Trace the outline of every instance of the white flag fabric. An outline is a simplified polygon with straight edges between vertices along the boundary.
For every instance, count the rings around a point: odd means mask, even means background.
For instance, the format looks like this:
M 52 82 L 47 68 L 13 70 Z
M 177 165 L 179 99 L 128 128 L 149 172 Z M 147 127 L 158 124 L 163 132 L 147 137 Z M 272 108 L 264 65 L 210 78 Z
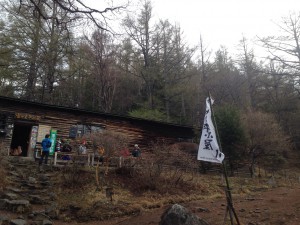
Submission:
M 206 101 L 206 110 L 204 120 L 201 137 L 199 146 L 197 159 L 199 160 L 211 162 L 220 163 L 224 160 L 225 156 L 220 150 L 218 144 L 215 130 L 211 117 L 212 116 L 210 103 L 209 102 L 209 98 L 207 98 Z M 211 105 L 213 104 L 213 100 L 211 98 Z

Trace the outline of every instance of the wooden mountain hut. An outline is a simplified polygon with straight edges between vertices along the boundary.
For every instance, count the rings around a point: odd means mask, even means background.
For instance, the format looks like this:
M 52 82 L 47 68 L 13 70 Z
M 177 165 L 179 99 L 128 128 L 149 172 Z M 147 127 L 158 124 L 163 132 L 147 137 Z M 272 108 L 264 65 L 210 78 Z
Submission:
M 0 96 L 0 144 L 1 154 L 9 154 L 10 150 L 21 146 L 22 150 L 22 156 L 27 157 L 33 157 L 36 146 L 44 138 L 45 134 L 52 132 L 56 138 L 63 138 L 74 139 L 90 132 L 94 132 L 104 130 L 119 132 L 126 135 L 129 140 L 131 146 L 138 143 L 143 149 L 147 150 L 148 144 L 153 141 L 164 140 L 170 144 L 178 142 L 192 142 L 195 136 L 193 127 L 179 125 L 168 123 L 152 121 L 129 117 L 91 111 L 75 108 L 65 107 L 33 102 L 12 98 Z

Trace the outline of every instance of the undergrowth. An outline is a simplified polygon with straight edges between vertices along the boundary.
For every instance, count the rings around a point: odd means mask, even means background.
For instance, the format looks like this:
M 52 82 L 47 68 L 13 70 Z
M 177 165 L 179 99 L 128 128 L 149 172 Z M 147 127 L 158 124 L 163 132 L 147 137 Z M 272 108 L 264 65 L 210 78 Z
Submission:
M 202 174 L 195 170 L 197 167 L 196 162 L 192 162 L 189 153 L 181 153 L 179 149 L 175 149 L 173 145 L 171 149 L 165 145 L 160 143 L 152 148 L 153 152 L 146 157 L 144 153 L 144 158 L 129 158 L 127 163 L 120 168 L 112 167 L 106 172 L 104 165 L 98 168 L 101 176 L 101 188 L 98 188 L 95 176 L 95 167 L 88 168 L 78 167 L 75 166 L 64 171 L 61 186 L 62 190 L 60 194 L 59 201 L 60 205 L 66 214 L 68 213 L 78 220 L 83 221 L 88 217 L 100 220 L 104 220 L 112 217 L 137 214 L 144 210 L 149 210 L 162 207 L 169 204 L 188 202 L 192 200 L 225 198 L 225 183 L 224 176 L 219 173 Z M 264 189 L 273 188 L 274 184 L 269 183 L 271 176 L 266 176 L 253 178 L 238 176 L 233 177 L 228 177 L 232 195 L 255 195 L 256 191 Z M 279 174 L 274 178 L 277 186 L 293 185 L 290 181 L 292 174 L 288 176 L 284 174 Z M 111 195 L 106 194 L 108 189 L 111 190 Z

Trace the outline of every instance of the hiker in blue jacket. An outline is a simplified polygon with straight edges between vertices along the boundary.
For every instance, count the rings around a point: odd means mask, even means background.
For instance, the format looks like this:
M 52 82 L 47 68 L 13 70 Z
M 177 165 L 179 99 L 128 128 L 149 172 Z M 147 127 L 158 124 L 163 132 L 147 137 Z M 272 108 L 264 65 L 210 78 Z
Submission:
M 42 141 L 41 146 L 42 144 L 42 149 L 41 156 L 39 162 L 39 167 L 42 163 L 45 156 L 45 164 L 47 164 L 48 160 L 48 158 L 50 150 L 52 143 L 51 139 L 49 137 L 51 136 L 48 134 L 46 134 L 44 139 Z

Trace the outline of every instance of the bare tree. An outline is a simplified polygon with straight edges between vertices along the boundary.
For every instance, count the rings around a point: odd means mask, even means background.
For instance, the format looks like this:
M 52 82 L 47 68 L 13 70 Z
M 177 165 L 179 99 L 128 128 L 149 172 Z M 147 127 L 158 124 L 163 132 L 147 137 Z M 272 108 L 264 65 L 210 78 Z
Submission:
M 109 19 L 109 14 L 113 14 L 114 12 L 118 12 L 126 8 L 126 5 L 116 6 L 111 5 L 101 10 L 88 6 L 83 0 L 19 0 L 20 8 L 25 8 L 31 11 L 34 15 L 42 18 L 45 20 L 55 20 L 59 24 L 64 22 L 60 20 L 52 13 L 53 5 L 57 5 L 58 9 L 65 12 L 69 14 L 69 13 L 73 14 L 73 20 L 83 19 L 87 19 L 91 21 L 100 29 L 106 30 L 110 30 L 109 22 L 108 24 L 107 20 Z
M 239 55 L 238 63 L 239 65 L 241 74 L 245 77 L 247 94 L 246 93 L 245 99 L 247 99 L 247 101 L 245 101 L 245 107 L 249 107 L 255 108 L 257 105 L 256 98 L 257 100 L 258 82 L 258 78 L 260 70 L 259 69 L 255 60 L 254 51 L 252 48 L 249 48 L 248 40 L 244 37 L 243 37 L 239 44 L 240 50 L 241 48 L 241 52 Z
M 204 103 L 199 100 L 201 99 L 205 101 L 205 100 L 208 93 L 207 82 L 208 77 L 213 68 L 213 64 L 210 61 L 211 53 L 212 53 L 210 49 L 206 46 L 202 37 L 202 35 L 200 35 L 199 50 L 200 54 L 198 60 L 198 73 L 199 75 L 194 83 L 196 86 L 196 90 L 198 101 L 196 101 L 196 114 L 199 116 L 196 116 L 196 125 L 200 124 L 200 110 L 201 110 Z
M 152 8 L 151 1 L 147 0 L 141 1 L 140 13 L 136 15 L 128 15 L 123 23 L 127 34 L 132 41 L 134 54 L 131 58 L 132 62 L 131 70 L 133 75 L 138 77 L 142 82 L 142 95 L 141 102 L 149 111 L 157 109 L 163 114 L 164 120 L 171 122 L 173 117 L 179 115 L 178 111 L 180 111 L 180 116 L 186 117 L 185 99 L 183 95 L 189 75 L 187 72 L 191 63 L 191 58 L 195 50 L 188 47 L 183 38 L 183 33 L 180 27 L 172 24 L 167 20 L 161 20 L 157 23 L 152 23 Z M 180 106 L 181 110 L 177 110 Z M 174 105 L 177 105 L 176 110 Z
M 150 70 L 154 69 L 153 61 L 151 61 L 151 58 L 154 58 L 155 52 L 154 48 L 154 44 L 151 39 L 153 35 L 154 31 L 150 24 L 152 17 L 152 8 L 151 1 L 147 0 L 143 0 L 140 12 L 137 17 L 128 15 L 124 20 L 123 23 L 125 30 L 128 35 L 134 42 L 136 47 L 135 56 L 135 61 L 133 71 L 133 75 L 140 77 L 144 82 L 146 87 L 146 91 L 149 103 L 150 108 L 154 108 L 154 90 L 155 80 Z
M 168 20 L 159 22 L 157 30 L 156 39 L 158 43 L 156 47 L 157 52 L 156 57 L 156 61 L 157 63 L 156 68 L 158 68 L 157 73 L 159 75 L 157 78 L 157 82 L 160 88 L 156 91 L 162 96 L 165 106 L 166 119 L 169 123 L 171 121 L 172 103 L 174 102 L 178 102 L 178 106 L 181 102 L 181 116 L 186 117 L 185 103 L 185 99 L 183 95 L 186 84 L 190 75 L 187 72 L 192 56 L 194 52 L 194 49 L 189 48 L 185 42 L 182 38 L 183 34 L 180 27 L 175 25 L 170 24 Z
M 73 40 L 72 37 L 72 33 L 69 29 L 72 25 L 72 21 L 70 15 L 62 11 L 55 2 L 53 2 L 52 9 L 52 19 L 44 22 L 44 28 L 43 30 L 45 39 L 41 44 L 41 49 L 43 53 L 43 60 L 44 68 L 43 66 L 44 73 L 41 79 L 43 86 L 42 92 L 41 101 L 47 100 L 48 102 L 54 102 L 53 98 L 53 94 L 55 90 L 55 83 L 60 83 L 61 79 L 61 71 L 59 71 L 61 67 L 60 65 L 65 64 L 64 59 L 68 53 L 71 53 L 71 45 Z M 65 24 L 57 23 L 54 18 L 60 18 L 58 19 Z M 47 99 L 47 95 L 49 98 Z
M 200 35 L 200 41 L 199 45 L 200 55 L 199 63 L 201 76 L 200 75 L 200 80 L 202 85 L 202 89 L 205 90 L 205 83 L 207 79 L 208 74 L 211 69 L 212 66 L 210 62 L 209 62 L 211 55 L 211 51 L 208 50 L 207 46 L 204 45 L 204 41 L 203 40 L 202 35 Z
M 113 42 L 111 35 L 103 30 L 97 29 L 93 34 L 91 38 L 86 38 L 87 42 L 90 47 L 90 59 L 93 63 L 90 73 L 90 87 L 93 91 L 93 95 L 91 97 L 93 100 L 93 105 L 97 110 L 107 112 L 111 112 L 113 101 L 117 83 L 117 72 L 118 74 L 116 63 L 116 46 Z
M 298 96 L 300 96 L 300 91 L 299 87 L 300 81 L 300 13 L 293 13 L 283 19 L 281 24 L 278 24 L 279 30 L 280 28 L 281 35 L 276 36 L 272 36 L 264 38 L 260 38 L 259 40 L 268 51 L 271 55 L 271 59 L 280 63 L 284 69 L 284 74 L 288 74 L 294 83 L 294 91 L 298 93 Z
M 222 104 L 230 104 L 234 105 L 239 106 L 243 104 L 243 98 L 242 98 L 244 90 L 243 88 L 244 78 L 240 76 L 239 72 L 232 59 L 228 52 L 227 47 L 222 46 L 216 53 L 214 62 L 213 69 L 207 77 L 206 87 L 218 101 Z
M 287 137 L 282 130 L 279 125 L 275 118 L 270 114 L 265 113 L 257 111 L 251 111 L 251 110 L 246 113 L 243 121 L 245 126 L 249 142 L 248 147 L 249 158 L 250 162 L 249 167 L 251 173 L 253 174 L 255 166 L 258 162 L 262 166 L 266 166 L 274 170 L 274 165 L 278 169 L 281 165 L 275 163 L 279 163 L 278 159 L 282 159 L 280 162 L 283 163 L 283 159 L 283 155 L 291 151 L 291 146 Z
M 265 70 L 266 75 L 264 79 L 264 87 L 266 91 L 266 96 L 269 97 L 269 101 L 265 105 L 265 107 L 272 107 L 277 118 L 288 134 L 292 136 L 295 147 L 299 147 L 299 127 L 295 126 L 299 120 L 300 79 L 300 12 L 296 13 L 291 13 L 282 19 L 281 23 L 277 24 L 279 30 L 277 35 L 259 39 L 262 44 L 269 52 L 270 67 Z

